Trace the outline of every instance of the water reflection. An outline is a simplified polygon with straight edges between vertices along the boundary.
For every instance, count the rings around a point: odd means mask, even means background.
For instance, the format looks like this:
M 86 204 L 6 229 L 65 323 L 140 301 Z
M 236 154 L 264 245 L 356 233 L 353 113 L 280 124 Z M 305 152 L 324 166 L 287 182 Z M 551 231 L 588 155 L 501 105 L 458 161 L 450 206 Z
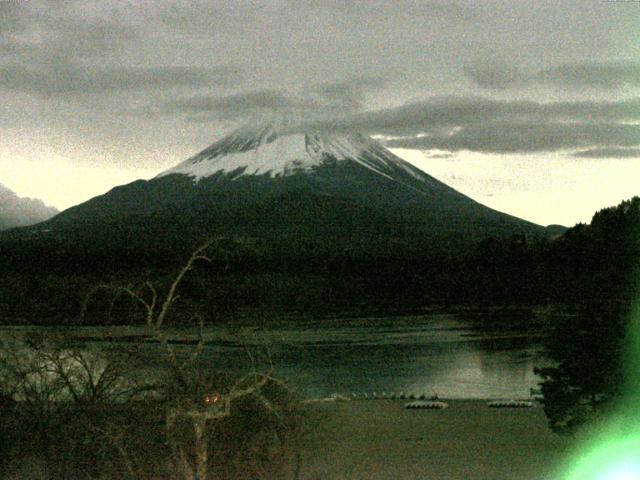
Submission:
M 321 397 L 336 393 L 402 392 L 431 395 L 436 394 L 443 398 L 465 398 L 528 397 L 530 388 L 537 386 L 538 379 L 533 373 L 533 367 L 544 362 L 539 353 L 544 330 L 525 318 L 521 324 L 524 328 L 496 328 L 494 323 L 453 315 L 432 315 L 416 317 L 389 318 L 313 323 L 288 323 L 270 327 L 268 331 L 256 328 L 233 329 L 209 328 L 205 333 L 206 342 L 199 368 L 247 368 L 271 362 L 279 375 L 287 379 L 306 397 Z M 145 337 L 146 331 L 138 327 L 85 327 L 74 332 L 82 342 L 99 346 L 110 333 L 111 340 L 120 339 L 123 347 L 132 346 L 137 350 L 139 362 L 136 368 L 146 370 L 149 375 L 157 374 L 167 363 L 158 344 Z M 180 355 L 188 355 L 197 337 L 193 331 L 168 331 L 168 335 Z

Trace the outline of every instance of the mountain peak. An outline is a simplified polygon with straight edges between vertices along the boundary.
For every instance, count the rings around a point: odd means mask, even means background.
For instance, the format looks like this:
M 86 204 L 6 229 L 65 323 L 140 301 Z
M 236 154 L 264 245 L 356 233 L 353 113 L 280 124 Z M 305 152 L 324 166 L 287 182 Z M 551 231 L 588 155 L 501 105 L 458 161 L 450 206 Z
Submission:
M 424 180 L 427 176 L 419 170 L 393 154 L 374 140 L 361 134 L 314 129 L 303 129 L 285 121 L 258 127 L 245 127 L 235 131 L 194 156 L 172 168 L 161 173 L 158 177 L 174 174 L 180 174 L 192 177 L 195 181 L 217 174 L 230 175 L 234 177 L 249 175 L 285 176 L 304 171 L 312 170 L 326 162 L 352 161 L 383 176 L 393 179 L 394 173 L 402 172 L 409 173 L 412 177 Z
M 389 254 L 388 245 L 398 241 L 412 252 L 428 249 L 433 254 L 437 248 L 448 255 L 451 249 L 464 248 L 482 237 L 520 233 L 543 234 L 543 228 L 493 210 L 480 204 L 401 159 L 369 137 L 354 133 L 302 128 L 298 125 L 268 125 L 237 130 L 194 156 L 150 180 L 141 180 L 114 188 L 105 194 L 63 212 L 35 229 L 43 235 L 76 235 L 91 240 L 100 236 L 104 243 L 129 250 L 133 238 L 144 252 L 149 244 L 157 243 L 172 251 L 176 243 L 186 244 L 206 236 L 225 234 L 262 239 L 275 256 L 301 258 L 311 252 L 315 255 L 342 255 L 346 252 L 361 252 L 364 257 Z M 113 238 L 113 231 L 124 232 L 117 238 Z

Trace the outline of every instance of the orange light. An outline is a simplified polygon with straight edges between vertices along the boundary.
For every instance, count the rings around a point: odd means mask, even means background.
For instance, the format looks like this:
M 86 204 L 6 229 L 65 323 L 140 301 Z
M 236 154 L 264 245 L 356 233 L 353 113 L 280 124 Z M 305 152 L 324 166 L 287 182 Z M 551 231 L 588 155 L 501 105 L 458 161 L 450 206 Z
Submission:
M 205 395 L 204 399 L 204 403 L 207 405 L 214 403 L 217 403 L 220 399 L 220 395 L 217 393 L 213 394 L 209 394 Z

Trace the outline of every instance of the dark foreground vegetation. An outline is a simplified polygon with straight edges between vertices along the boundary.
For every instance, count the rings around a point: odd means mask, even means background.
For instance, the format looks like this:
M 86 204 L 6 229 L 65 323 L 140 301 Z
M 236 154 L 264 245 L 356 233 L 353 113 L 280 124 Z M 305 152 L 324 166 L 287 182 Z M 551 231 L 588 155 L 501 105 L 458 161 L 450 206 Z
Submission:
M 152 384 L 136 381 L 136 374 L 121 361 L 106 358 L 103 353 L 81 350 L 48 338 L 44 344 L 32 345 L 16 358 L 8 358 L 6 350 L 2 359 L 2 396 L 0 402 L 0 477 L 7 479 L 130 479 L 159 478 L 189 480 L 194 478 L 257 479 L 292 478 L 303 434 L 311 427 L 309 418 L 292 392 L 281 382 L 265 373 L 218 372 L 196 367 L 187 381 L 172 371 L 163 381 Z
M 593 423 L 612 413 L 626 393 L 624 388 L 628 384 L 625 374 L 631 371 L 624 362 L 631 361 L 623 355 L 628 335 L 628 327 L 630 323 L 631 307 L 622 304 L 612 305 L 590 304 L 568 315 L 560 316 L 553 335 L 547 341 L 547 355 L 556 362 L 556 366 L 536 369 L 543 380 L 542 385 L 543 402 L 550 427 L 557 433 L 571 435 L 587 424 Z
M 163 478 L 179 480 L 296 478 L 300 463 L 299 453 L 305 433 L 312 427 L 310 418 L 295 394 L 284 382 L 274 376 L 267 357 L 263 363 L 253 352 L 252 368 L 249 372 L 219 370 L 199 358 L 205 343 L 203 338 L 187 352 L 178 352 L 164 337 L 163 324 L 173 311 L 181 282 L 191 273 L 195 262 L 208 262 L 208 243 L 192 255 L 184 267 L 175 275 L 166 293 L 159 293 L 151 282 L 146 282 L 143 291 L 122 287 L 111 291 L 129 297 L 139 308 L 149 332 L 164 349 L 166 366 L 160 375 L 151 376 L 136 368 L 137 344 L 129 353 L 115 348 L 92 349 L 74 340 L 61 329 L 54 333 L 20 333 L 0 339 L 0 477 L 17 479 L 125 479 Z
M 217 238 L 190 257 L 184 253 L 190 245 L 144 257 L 153 260 L 142 266 L 133 249 L 128 256 L 105 258 L 80 249 L 65 263 L 62 257 L 46 258 L 46 250 L 3 257 L 0 316 L 5 323 L 76 324 L 142 323 L 163 344 L 162 326 L 172 323 L 201 325 L 222 319 L 271 319 L 276 314 L 332 315 L 400 312 L 428 306 L 481 305 L 546 305 L 551 315 L 556 307 L 572 313 L 559 316 L 547 347 L 556 367 L 542 369 L 544 406 L 550 425 L 557 433 L 572 433 L 583 424 L 605 413 L 620 395 L 624 368 L 620 357 L 637 285 L 637 267 L 640 263 L 640 197 L 596 213 L 590 225 L 577 225 L 556 239 L 519 237 L 485 239 L 465 254 L 436 255 L 400 241 L 373 255 L 364 255 L 362 250 L 326 252 L 320 256 L 297 245 L 290 255 L 268 249 L 256 238 Z M 91 357 L 60 339 L 33 339 L 20 354 L 3 345 L 0 424 L 4 478 L 25 478 L 20 469 L 30 468 L 28 478 L 35 478 L 33 467 L 42 468 L 42 478 L 106 478 L 156 478 L 296 478 L 298 447 L 311 422 L 288 387 L 268 371 L 195 373 L 205 369 L 186 368 L 166 344 L 170 375 L 153 385 L 138 382 L 112 355 Z M 192 361 L 197 361 L 199 346 L 195 346 Z
M 638 335 L 630 329 L 638 324 L 633 319 L 638 312 L 640 261 L 640 198 L 636 197 L 613 208 L 597 212 L 589 226 L 580 225 L 568 231 L 555 255 L 562 253 L 556 262 L 566 268 L 556 270 L 556 274 L 562 278 L 563 292 L 575 302 L 572 312 L 558 317 L 554 333 L 547 341 L 547 355 L 557 363 L 555 367 L 536 370 L 543 377 L 542 387 L 545 411 L 552 429 L 560 434 L 573 434 L 586 424 L 594 422 L 613 412 L 624 396 L 633 392 L 624 391 L 631 384 L 637 384 L 637 371 L 624 363 L 638 360 L 624 356 L 630 343 Z
M 347 242 L 333 245 L 333 237 L 326 232 L 318 232 L 314 239 L 304 236 L 274 240 L 269 238 L 239 237 L 220 239 L 215 257 L 211 263 L 198 265 L 196 274 L 184 282 L 181 301 L 186 310 L 198 309 L 207 322 L 252 317 L 257 311 L 264 317 L 285 314 L 324 317 L 329 316 L 401 313 L 425 307 L 515 305 L 581 305 L 627 302 L 635 290 L 633 269 L 640 261 L 638 242 L 640 198 L 634 199 L 596 213 L 590 225 L 579 224 L 553 239 L 521 234 L 509 237 L 494 237 L 468 244 L 433 247 L 431 239 L 409 239 L 400 232 L 394 237 L 369 238 L 372 243 Z M 126 244 L 106 244 L 105 239 L 80 237 L 52 238 L 45 243 L 27 238 L 4 238 L 0 243 L 0 322 L 61 325 L 76 322 L 87 296 L 99 285 L 132 285 L 148 278 L 161 288 L 169 286 L 173 274 L 202 240 L 198 238 L 187 241 L 166 232 L 152 232 L 144 235 L 126 237 Z M 109 295 L 95 295 L 83 322 L 96 324 L 131 322 L 130 299 L 124 297 L 116 301 Z M 124 233 L 113 230 L 113 237 L 120 237 Z

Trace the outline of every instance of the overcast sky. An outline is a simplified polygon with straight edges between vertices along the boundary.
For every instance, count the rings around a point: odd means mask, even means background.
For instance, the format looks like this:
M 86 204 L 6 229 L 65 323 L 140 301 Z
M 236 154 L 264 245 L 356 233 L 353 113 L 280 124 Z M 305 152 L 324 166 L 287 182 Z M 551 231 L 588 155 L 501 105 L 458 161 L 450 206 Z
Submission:
M 634 1 L 387 1 L 286 1 L 0 0 L 0 182 L 23 196 L 41 197 L 46 203 L 62 209 L 139 177 L 150 177 L 196 153 L 231 130 L 246 123 L 282 117 L 319 121 L 372 135 L 427 172 L 485 204 L 542 224 L 587 222 L 595 211 L 640 193 L 640 2 Z

